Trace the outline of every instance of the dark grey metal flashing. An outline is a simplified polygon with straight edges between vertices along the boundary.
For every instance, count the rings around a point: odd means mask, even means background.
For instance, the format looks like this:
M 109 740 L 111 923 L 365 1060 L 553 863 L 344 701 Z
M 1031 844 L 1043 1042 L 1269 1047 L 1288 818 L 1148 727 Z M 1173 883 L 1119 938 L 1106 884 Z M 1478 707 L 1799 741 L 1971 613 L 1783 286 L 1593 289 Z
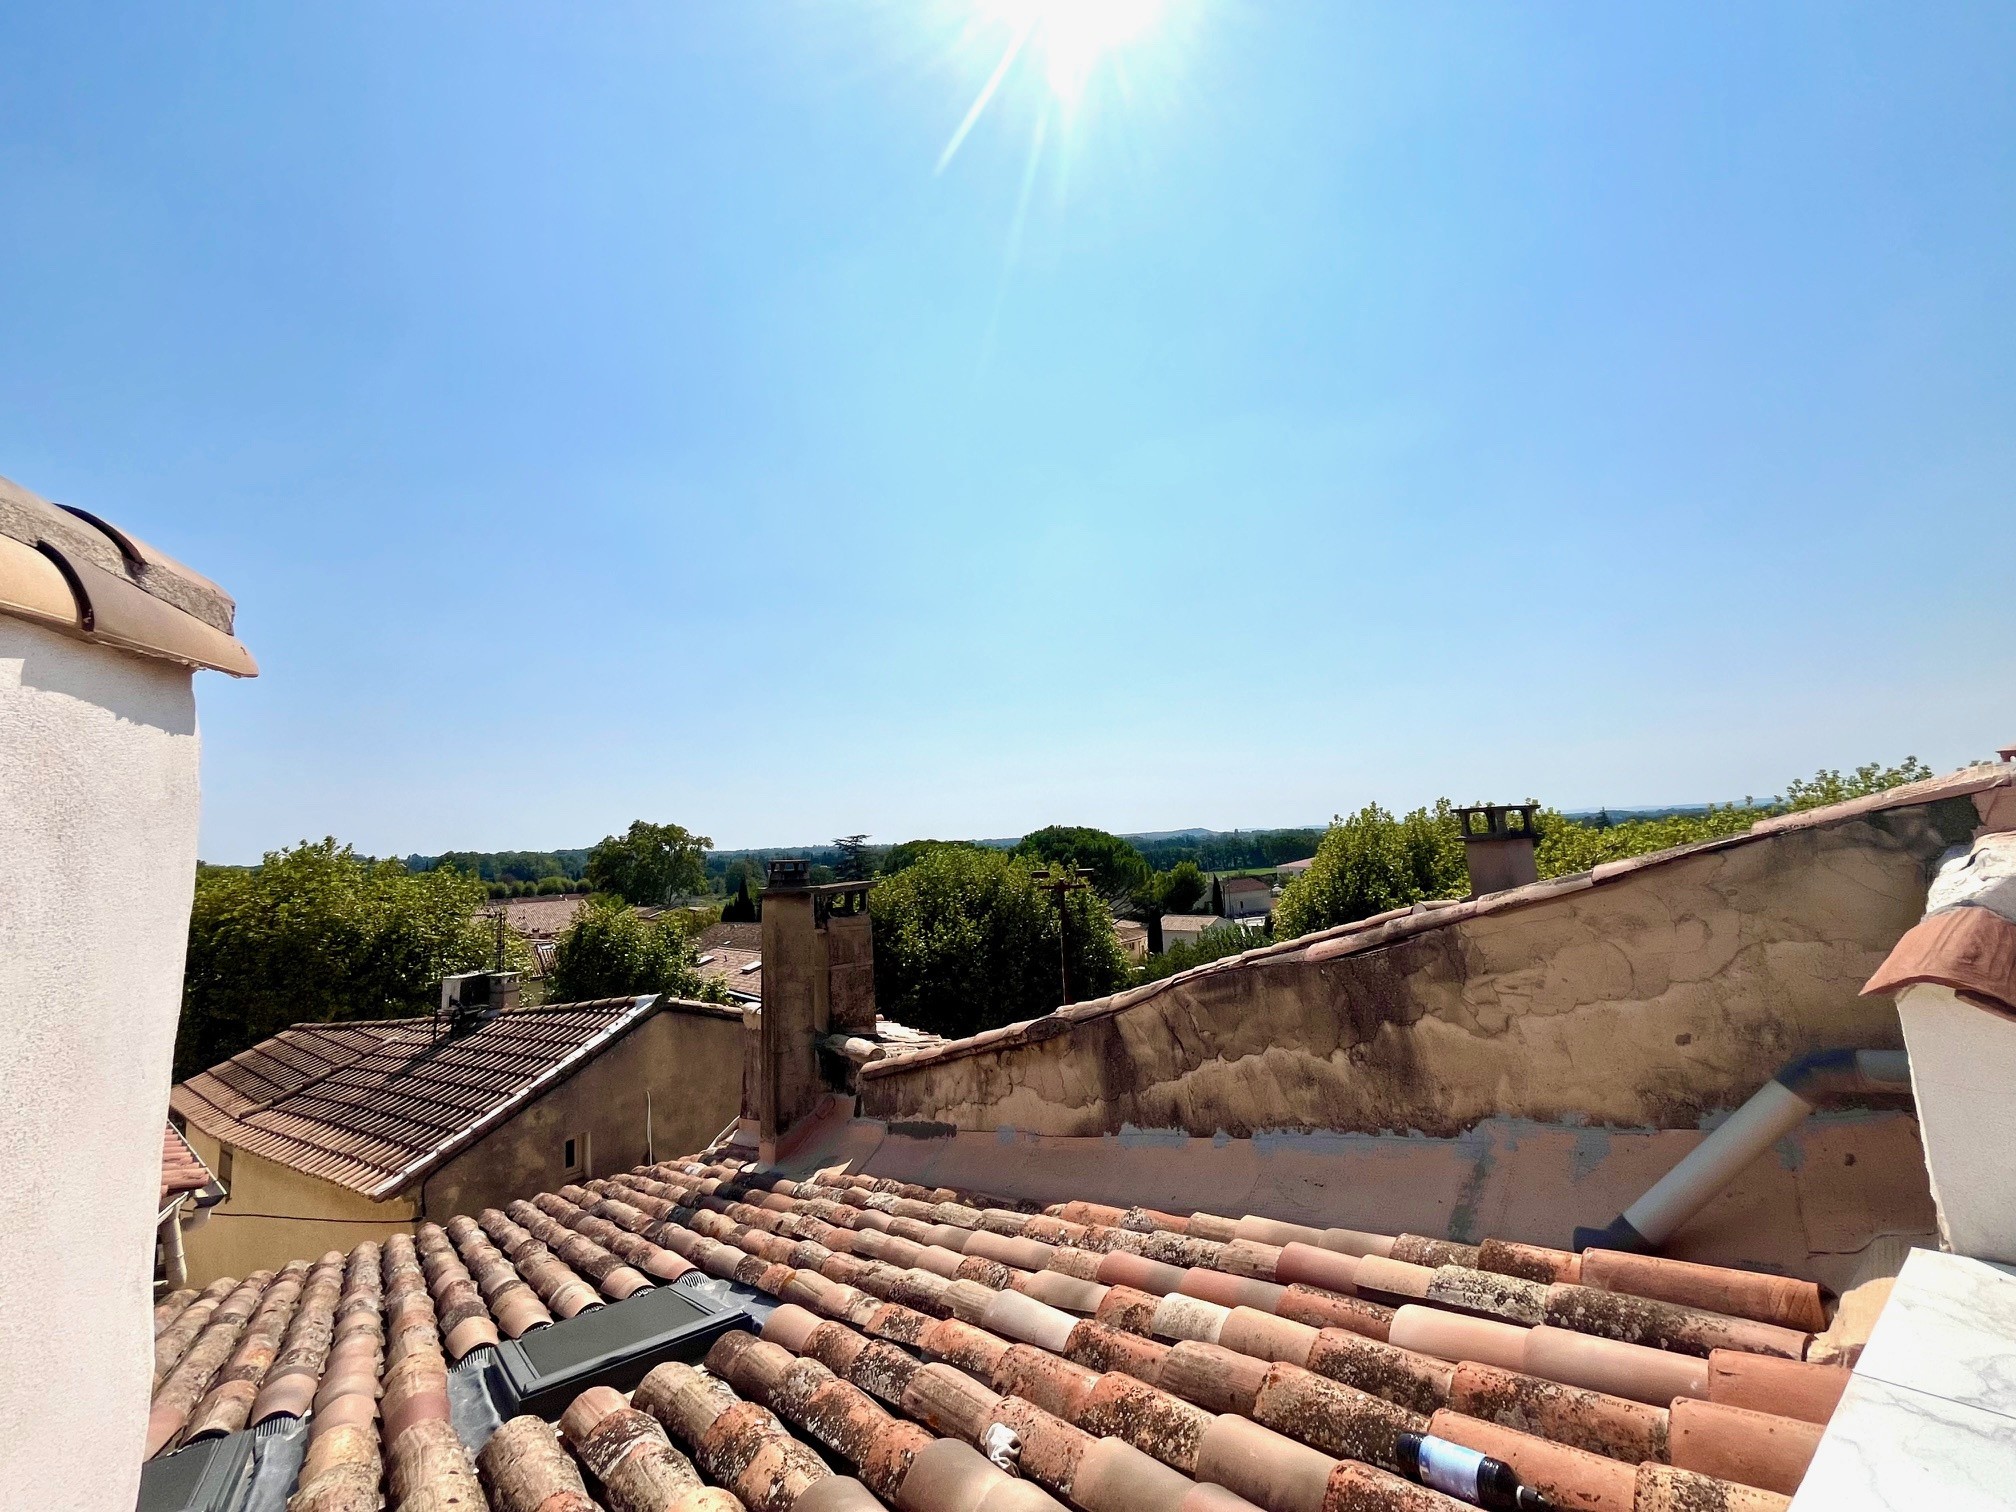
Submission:
M 308 1440 L 308 1426 L 306 1420 L 285 1416 L 267 1419 L 252 1430 L 253 1445 L 251 1474 L 237 1512 L 284 1512 L 305 1456 Z
M 254 1434 L 245 1431 L 201 1440 L 176 1452 L 149 1460 L 143 1465 L 136 1512 L 242 1512 L 244 1495 L 253 1476 Z
M 500 1417 L 527 1412 L 556 1419 L 578 1393 L 597 1384 L 629 1391 L 656 1365 L 668 1360 L 698 1361 L 721 1333 L 751 1325 L 751 1316 L 736 1299 L 725 1302 L 697 1285 L 696 1277 L 684 1277 L 679 1283 L 655 1288 L 502 1343 L 497 1350 L 502 1389 L 509 1399 L 508 1414 L 499 1402 Z M 486 1379 L 484 1390 L 497 1392 L 500 1382 Z
M 485 1344 L 473 1349 L 450 1369 L 448 1384 L 451 1425 L 473 1460 L 508 1415 L 515 1415 L 515 1397 L 496 1348 Z

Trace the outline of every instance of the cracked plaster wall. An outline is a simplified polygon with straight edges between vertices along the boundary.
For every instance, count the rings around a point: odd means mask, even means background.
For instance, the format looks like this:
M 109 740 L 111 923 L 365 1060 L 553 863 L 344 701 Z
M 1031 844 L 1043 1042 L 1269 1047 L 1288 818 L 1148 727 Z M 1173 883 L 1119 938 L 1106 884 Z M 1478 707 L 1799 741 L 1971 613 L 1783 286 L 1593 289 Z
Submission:
M 1747 1098 L 1783 1061 L 1816 1048 L 1901 1046 L 1894 1005 L 1857 994 L 1896 939 L 1920 916 L 1933 862 L 1975 819 L 1966 801 L 1893 809 L 1644 866 L 1597 885 L 1482 914 L 1314 965 L 1295 955 L 1247 960 L 1234 969 L 1200 972 L 1118 1012 L 1074 1022 L 1051 1019 L 980 1052 L 928 1061 L 863 1081 L 863 1116 L 887 1121 L 1062 1136 L 1108 1135 L 1129 1128 L 1240 1136 L 1282 1129 L 1458 1135 L 1492 1117 L 1634 1129 L 1688 1129 Z

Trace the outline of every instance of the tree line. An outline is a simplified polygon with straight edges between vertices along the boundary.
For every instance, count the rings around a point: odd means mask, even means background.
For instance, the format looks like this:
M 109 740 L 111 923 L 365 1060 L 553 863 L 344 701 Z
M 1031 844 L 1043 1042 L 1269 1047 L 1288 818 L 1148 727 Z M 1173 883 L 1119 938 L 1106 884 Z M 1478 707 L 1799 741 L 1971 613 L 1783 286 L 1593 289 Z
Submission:
M 1454 804 L 1443 800 L 1399 815 L 1371 803 L 1316 834 L 1312 865 L 1283 889 L 1265 933 L 1227 923 L 1134 967 L 1116 941 L 1113 919 L 1193 912 L 1210 892 L 1204 867 L 1187 854 L 1158 870 L 1142 847 L 1101 829 L 1060 825 L 1033 832 L 1011 847 L 925 839 L 875 849 L 858 835 L 834 843 L 829 875 L 877 876 L 871 898 L 878 1001 L 886 1017 L 953 1037 L 1050 1012 L 1062 1002 L 1067 977 L 1074 1001 L 1099 996 L 1236 952 L 1429 900 L 1465 896 L 1470 886 Z M 474 969 L 530 967 L 525 944 L 482 913 L 492 882 L 476 867 L 373 859 L 329 838 L 268 854 L 259 866 L 198 868 L 175 1075 L 184 1078 L 296 1022 L 380 1018 L 428 1013 L 443 975 Z M 711 840 L 677 825 L 639 821 L 582 854 L 581 879 L 592 893 L 557 945 L 546 998 L 567 1001 L 648 992 L 723 998 L 698 972 L 695 938 L 714 910 L 648 910 L 709 891 Z M 1612 860 L 1739 832 L 1767 815 L 1842 801 L 1931 775 L 1925 764 L 1910 758 L 1790 782 L 1783 799 L 1604 824 L 1541 812 L 1536 860 L 1542 878 L 1572 873 Z M 744 870 L 723 916 L 759 910 L 761 877 Z M 1057 895 L 1037 879 L 1054 868 L 1085 869 L 1087 886 Z

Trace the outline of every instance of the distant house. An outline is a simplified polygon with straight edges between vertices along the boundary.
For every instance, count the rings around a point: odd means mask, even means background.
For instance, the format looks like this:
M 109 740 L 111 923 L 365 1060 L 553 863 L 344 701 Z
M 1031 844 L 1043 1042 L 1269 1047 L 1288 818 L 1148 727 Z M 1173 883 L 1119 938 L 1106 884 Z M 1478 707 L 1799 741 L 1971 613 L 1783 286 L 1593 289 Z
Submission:
M 1252 876 L 1232 876 L 1219 879 L 1214 885 L 1219 913 L 1227 919 L 1261 918 L 1271 911 L 1273 902 L 1273 888 L 1264 878 Z
M 1137 961 L 1145 960 L 1148 953 L 1148 931 L 1145 925 L 1134 920 L 1116 919 L 1113 926 L 1115 935 L 1123 952 L 1130 960 Z
M 303 1249 L 312 1252 L 410 1231 L 415 1219 L 498 1207 L 536 1183 L 554 1187 L 700 1146 L 733 1119 L 740 1103 L 744 1035 L 741 1008 L 642 996 L 507 1010 L 460 1024 L 421 1018 L 297 1025 L 174 1087 L 170 1101 L 194 1155 L 229 1191 L 185 1237 L 188 1285 L 276 1266 Z
M 1221 922 L 1218 916 L 1211 914 L 1171 914 L 1162 916 L 1161 923 L 1164 952 L 1177 945 L 1195 943 L 1207 930 Z
M 1307 871 L 1312 863 L 1313 857 L 1281 863 L 1275 867 L 1276 878 L 1278 883 L 1284 884 L 1295 879 Z
M 760 949 L 744 949 L 728 945 L 700 949 L 695 964 L 702 979 L 718 982 L 731 998 L 747 1003 L 760 1003 L 762 996 L 762 954 Z
M 497 900 L 489 906 L 502 912 L 507 926 L 529 940 L 552 939 L 573 924 L 586 904 L 585 894 L 538 896 Z
M 717 922 L 704 929 L 696 941 L 696 965 L 702 978 L 718 982 L 731 998 L 743 1003 L 760 1004 L 762 997 L 762 925 L 754 922 Z

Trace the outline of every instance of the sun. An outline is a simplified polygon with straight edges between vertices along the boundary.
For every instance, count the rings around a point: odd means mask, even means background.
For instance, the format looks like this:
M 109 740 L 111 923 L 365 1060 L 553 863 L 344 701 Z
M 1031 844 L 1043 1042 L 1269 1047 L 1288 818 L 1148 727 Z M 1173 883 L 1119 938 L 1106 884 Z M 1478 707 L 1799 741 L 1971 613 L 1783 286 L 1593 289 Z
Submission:
M 1076 103 L 1101 62 L 1152 32 L 1161 16 L 1164 0 L 980 0 L 979 8 L 985 16 L 1007 26 L 1039 55 L 1051 90 L 1066 106 Z
M 1170 0 L 969 0 L 966 31 L 973 44 L 1000 49 L 992 70 L 939 158 L 938 169 L 942 173 L 1025 55 L 1040 68 L 1049 95 L 1067 127 L 1102 67 L 1120 74 L 1123 54 L 1149 40 L 1162 24 Z

